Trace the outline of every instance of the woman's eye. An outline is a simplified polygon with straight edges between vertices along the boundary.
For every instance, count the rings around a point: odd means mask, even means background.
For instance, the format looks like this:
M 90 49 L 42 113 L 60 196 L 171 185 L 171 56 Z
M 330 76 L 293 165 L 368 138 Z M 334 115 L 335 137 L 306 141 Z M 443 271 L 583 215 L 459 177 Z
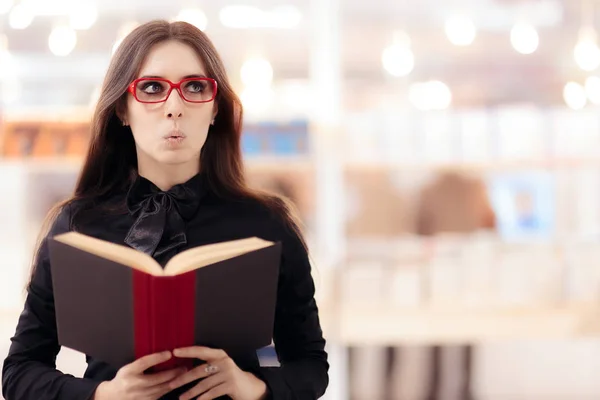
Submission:
M 160 83 L 156 82 L 148 82 L 150 83 L 146 83 L 143 87 L 142 90 L 147 93 L 158 93 L 162 91 L 162 86 Z
M 190 92 L 193 92 L 198 93 L 203 91 L 206 85 L 202 82 L 189 82 L 186 86 L 186 90 Z

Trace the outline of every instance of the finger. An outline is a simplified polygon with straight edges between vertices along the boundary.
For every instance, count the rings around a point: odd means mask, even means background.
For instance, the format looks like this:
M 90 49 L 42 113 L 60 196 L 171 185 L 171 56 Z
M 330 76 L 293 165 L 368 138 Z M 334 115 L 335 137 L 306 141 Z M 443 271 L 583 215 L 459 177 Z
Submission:
M 175 349 L 173 353 L 176 357 L 185 358 L 197 358 L 205 361 L 210 362 L 225 358 L 228 356 L 226 352 L 220 349 L 216 349 L 200 346 L 194 346 L 190 347 Z
M 166 394 L 172 391 L 171 386 L 170 388 L 169 383 L 162 383 L 164 384 L 157 385 L 148 389 L 147 391 L 144 391 L 143 396 L 140 397 L 142 398 L 146 398 L 157 399 L 161 398 Z
M 142 378 L 146 387 L 149 387 L 171 382 L 174 379 L 186 373 L 187 369 L 183 367 L 177 368 L 153 374 L 147 375 L 142 375 Z
M 191 399 L 199 395 L 203 394 L 224 383 L 225 383 L 225 375 L 220 373 L 209 377 L 203 380 L 192 388 L 180 396 L 180 400 L 186 400 Z
M 182 386 L 199 379 L 202 379 L 215 374 L 219 372 L 224 371 L 225 363 L 222 361 L 210 364 L 204 364 L 197 367 L 185 373 L 173 380 L 170 384 L 171 388 L 175 389 Z M 216 371 L 214 370 L 216 367 Z
M 172 356 L 171 352 L 167 351 L 164 352 L 151 354 L 140 358 L 132 363 L 125 367 L 129 373 L 140 374 L 147 370 L 149 368 L 153 366 L 157 365 L 170 359 Z
M 196 399 L 198 400 L 211 400 L 227 395 L 232 395 L 230 394 L 228 388 L 230 387 L 226 384 L 221 384 L 211 389 L 207 392 L 205 393 L 201 396 Z

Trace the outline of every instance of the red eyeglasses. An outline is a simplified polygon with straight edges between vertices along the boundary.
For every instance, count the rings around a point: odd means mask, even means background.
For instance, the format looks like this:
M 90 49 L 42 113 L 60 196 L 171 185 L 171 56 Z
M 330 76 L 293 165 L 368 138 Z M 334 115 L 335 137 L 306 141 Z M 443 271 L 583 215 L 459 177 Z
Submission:
M 177 83 L 174 83 L 166 79 L 160 78 L 140 78 L 133 81 L 128 88 L 128 92 L 132 94 L 137 101 L 141 103 L 161 103 L 167 100 L 173 89 L 176 89 L 185 101 L 193 103 L 203 103 L 212 101 L 215 99 L 217 91 L 217 82 L 211 78 L 197 77 L 199 78 L 186 78 Z

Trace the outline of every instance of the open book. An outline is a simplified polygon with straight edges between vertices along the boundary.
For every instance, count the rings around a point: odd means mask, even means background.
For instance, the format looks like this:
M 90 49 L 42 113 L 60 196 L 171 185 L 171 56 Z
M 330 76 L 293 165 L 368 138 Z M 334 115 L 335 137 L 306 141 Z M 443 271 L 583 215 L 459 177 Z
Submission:
M 144 355 L 185 346 L 200 345 L 223 349 L 230 353 L 254 351 L 271 343 L 274 320 L 281 249 L 281 244 L 256 238 L 249 238 L 204 245 L 183 251 L 172 258 L 163 269 L 152 257 L 134 249 L 75 232 L 54 236 L 49 242 L 50 259 L 59 343 L 118 368 Z M 170 368 L 190 361 L 185 360 L 172 359 L 154 370 Z

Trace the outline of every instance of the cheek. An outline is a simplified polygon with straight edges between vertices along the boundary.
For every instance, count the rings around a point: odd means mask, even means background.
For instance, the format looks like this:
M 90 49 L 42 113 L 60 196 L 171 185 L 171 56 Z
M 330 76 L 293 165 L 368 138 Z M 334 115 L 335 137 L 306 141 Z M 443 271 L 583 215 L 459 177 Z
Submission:
M 195 122 L 204 125 L 202 126 L 209 125 L 212 120 L 213 116 L 213 109 L 212 105 L 206 104 L 198 104 L 193 106 L 188 111 L 192 118 Z
M 162 117 L 162 113 L 160 111 L 160 104 L 144 104 L 134 101 L 128 103 L 128 111 L 127 113 L 130 124 L 140 125 L 141 124 L 156 124 L 156 119 L 160 119 Z
M 128 111 L 128 121 L 132 130 L 135 141 L 139 144 L 151 140 L 152 134 L 156 129 L 158 125 L 158 118 L 160 118 L 160 114 L 155 111 L 157 110 L 148 109 L 154 105 L 147 105 L 134 102 L 134 104 L 129 104 Z
M 209 131 L 211 126 L 210 124 L 212 120 L 212 107 L 200 107 L 197 109 L 192 109 L 190 113 L 192 117 L 188 121 L 188 132 L 192 135 L 194 139 L 194 143 L 203 144 L 206 140 Z
M 200 152 L 205 144 L 208 136 L 209 129 L 204 126 L 198 126 L 189 136 L 190 142 L 189 140 L 188 147 L 195 153 Z

